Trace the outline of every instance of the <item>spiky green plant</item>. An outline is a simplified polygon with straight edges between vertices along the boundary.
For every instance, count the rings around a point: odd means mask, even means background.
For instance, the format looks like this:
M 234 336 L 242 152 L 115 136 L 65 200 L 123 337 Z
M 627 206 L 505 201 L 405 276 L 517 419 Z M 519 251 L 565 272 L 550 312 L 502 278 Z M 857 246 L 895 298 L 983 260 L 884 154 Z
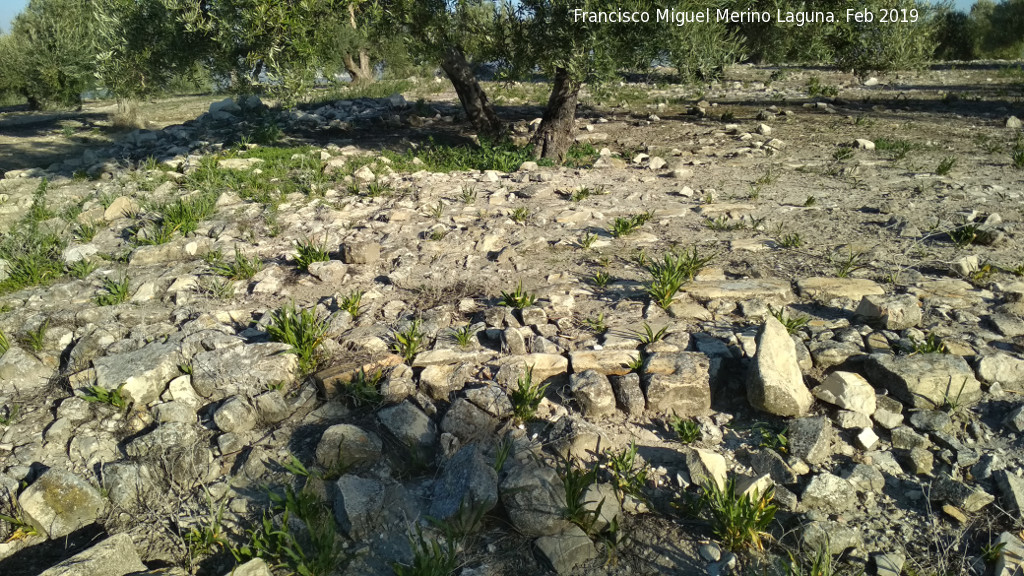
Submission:
M 767 530 L 774 518 L 776 506 L 770 503 L 774 496 L 774 488 L 770 487 L 761 494 L 753 493 L 737 494 L 736 489 L 736 478 L 731 476 L 723 490 L 713 480 L 703 486 L 703 496 L 707 512 L 712 524 L 712 533 L 726 549 L 736 551 L 752 548 L 763 551 L 763 541 L 770 537 Z
M 331 260 L 327 249 L 326 242 L 316 242 L 310 239 L 304 239 L 296 242 L 296 251 L 294 255 L 294 259 L 299 271 L 307 272 L 310 265 L 316 262 L 325 262 Z
M 536 303 L 537 296 L 523 289 L 522 281 L 520 280 L 517 285 L 516 289 L 512 292 L 508 292 L 502 291 L 499 305 L 507 306 L 518 309 L 523 309 Z
M 407 326 L 405 330 L 395 332 L 393 336 L 392 350 L 403 358 L 406 363 L 411 364 L 416 355 L 420 352 L 424 344 L 424 335 L 421 330 L 421 319 L 415 319 Z
M 513 415 L 517 422 L 524 423 L 533 419 L 539 406 L 550 383 L 538 385 L 533 382 L 533 366 L 528 366 L 522 376 L 518 378 L 516 388 L 509 397 L 513 407 Z
M 128 299 L 129 287 L 129 280 L 126 275 L 119 280 L 114 280 L 108 277 L 103 279 L 102 293 L 96 297 L 97 304 L 101 306 L 107 306 L 119 304 L 124 302 Z
M 271 314 L 271 321 L 267 326 L 267 332 L 272 340 L 289 345 L 298 358 L 300 370 L 304 373 L 312 372 L 318 363 L 319 349 L 324 342 L 329 325 L 327 321 L 318 317 L 314 311 L 306 309 L 299 310 L 294 302 L 290 302 Z

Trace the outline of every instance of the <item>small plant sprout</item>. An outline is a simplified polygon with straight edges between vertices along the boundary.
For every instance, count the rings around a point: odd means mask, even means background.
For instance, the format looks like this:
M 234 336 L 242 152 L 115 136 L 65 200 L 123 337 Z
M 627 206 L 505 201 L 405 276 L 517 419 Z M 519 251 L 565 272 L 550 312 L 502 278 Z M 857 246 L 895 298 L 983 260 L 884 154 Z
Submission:
M 379 370 L 368 375 L 364 370 L 360 369 L 348 384 L 344 387 L 344 394 L 351 402 L 355 407 L 370 406 L 380 405 L 381 397 L 378 386 L 383 378 L 383 372 Z
M 605 270 L 600 270 L 591 276 L 589 280 L 590 284 L 598 288 L 602 289 L 607 286 L 611 278 L 609 274 Z
M 589 489 L 596 481 L 598 468 L 587 468 L 579 465 L 571 459 L 565 459 L 559 464 L 558 474 L 564 486 L 566 506 L 563 511 L 564 518 L 577 525 L 587 534 L 592 534 L 604 503 L 585 500 Z
M 20 415 L 21 405 L 17 404 L 13 404 L 9 406 L 5 406 L 0 415 L 0 426 L 8 426 L 15 422 Z
M 417 526 L 415 536 L 409 536 L 410 546 L 413 552 L 412 564 L 393 563 L 391 566 L 396 576 L 447 576 L 453 574 L 458 567 L 458 553 L 459 543 L 453 538 L 429 538 L 424 535 L 422 527 Z
M 125 384 L 122 384 L 112 391 L 98 385 L 91 386 L 85 389 L 81 399 L 91 403 L 98 403 L 107 404 L 124 411 L 128 405 L 128 400 L 122 393 Z
M 758 423 L 752 428 L 758 436 L 757 441 L 758 447 L 771 449 L 784 455 L 788 453 L 788 428 L 784 427 L 780 428 L 763 423 Z
M 648 470 L 646 465 L 637 460 L 638 448 L 634 440 L 620 452 L 614 452 L 609 449 L 605 450 L 604 454 L 607 461 L 605 465 L 612 477 L 612 482 L 621 501 L 628 495 L 640 500 L 645 500 L 643 489 L 647 481 Z
M 314 311 L 306 309 L 298 309 L 293 301 L 272 313 L 270 322 L 267 326 L 267 332 L 272 340 L 286 344 L 291 347 L 291 352 L 298 356 L 300 370 L 304 373 L 312 372 L 318 363 L 319 349 L 325 338 L 329 326 L 327 321 L 319 318 Z
M 591 233 L 588 232 L 581 237 L 579 241 L 579 246 L 584 249 L 590 249 L 595 243 L 599 238 L 597 234 Z
M 10 346 L 10 342 L 7 337 L 5 333 L 0 329 L 0 358 L 9 350 Z
M 359 290 L 353 290 L 353 291 L 342 297 L 338 301 L 338 308 L 347 312 L 354 318 L 358 317 L 361 312 L 361 300 L 364 292 Z
M 789 249 L 793 249 L 801 247 L 803 243 L 801 236 L 797 233 L 788 233 L 779 238 L 778 242 L 781 247 Z
M 950 238 L 958 248 L 963 248 L 968 246 L 975 242 L 978 237 L 979 229 L 975 224 L 966 224 L 968 225 L 961 226 L 949 232 Z
M 11 531 L 7 538 L 7 542 L 13 542 L 26 539 L 40 534 L 36 526 L 26 519 L 26 516 L 15 499 L 14 504 L 15 509 L 11 516 L 0 514 L 0 521 L 4 522 L 10 525 Z
M 620 238 L 632 233 L 647 222 L 653 217 L 653 212 L 648 211 L 629 217 L 618 217 L 613 221 L 610 233 L 614 238 Z
M 691 252 L 673 253 L 665 254 L 662 262 L 652 262 L 646 267 L 653 278 L 648 286 L 648 294 L 654 302 L 663 308 L 668 308 L 672 303 L 676 294 L 680 290 L 684 283 L 692 280 L 715 256 L 700 256 L 695 246 Z
M 128 299 L 129 285 L 129 281 L 127 277 L 123 277 L 119 280 L 114 280 L 108 277 L 103 279 L 102 293 L 96 297 L 96 303 L 100 306 L 107 306 L 119 304 L 124 302 Z
M 594 333 L 598 335 L 601 335 L 608 331 L 603 312 L 596 315 L 598 316 L 586 318 L 583 323 Z
M 74 278 L 83 279 L 89 276 L 97 268 L 97 264 L 93 261 L 87 258 L 84 258 L 66 266 L 67 273 Z
M 214 262 L 211 267 L 214 273 L 232 280 L 249 280 L 263 269 L 263 263 L 261 259 L 257 257 L 248 257 L 243 254 L 240 249 L 236 246 L 234 252 L 234 260 L 231 262 Z
M 521 279 L 517 285 L 516 289 L 512 293 L 502 291 L 501 298 L 498 303 L 503 306 L 508 306 L 517 309 L 521 309 L 534 305 L 537 299 L 536 295 L 524 290 Z
M 692 443 L 700 439 L 702 435 L 699 423 L 692 419 L 681 418 L 674 411 L 673 414 L 668 422 L 680 443 L 687 445 Z
M 395 332 L 393 336 L 392 350 L 403 358 L 407 364 L 411 364 L 416 355 L 420 352 L 424 343 L 423 341 L 424 335 L 421 331 L 421 319 L 415 319 L 407 326 L 405 330 Z
M 533 419 L 547 389 L 550 384 L 537 385 L 533 381 L 533 366 L 528 366 L 523 375 L 517 379 L 517 387 L 512 392 L 510 398 L 513 408 L 513 414 L 517 422 L 524 423 Z
M 453 335 L 456 341 L 461 348 L 465 348 L 469 347 L 475 334 L 471 325 L 465 325 L 453 330 Z
M 933 333 L 929 333 L 923 341 L 914 342 L 914 354 L 943 354 L 948 353 L 946 346 L 938 336 Z
M 461 198 L 463 203 L 468 205 L 476 202 L 477 198 L 477 191 L 475 187 L 471 186 L 463 186 L 461 190 Z
M 430 213 L 435 220 L 439 220 L 443 217 L 444 213 L 445 206 L 443 201 L 439 201 L 436 205 L 431 208 Z
M 866 267 L 867 265 L 864 261 L 865 253 L 861 251 L 856 251 L 850 247 L 845 257 L 839 257 L 834 254 L 830 255 L 830 261 L 835 266 L 836 272 L 836 276 L 840 278 L 847 278 L 855 271 Z
M 786 312 L 785 307 L 776 309 L 769 305 L 768 307 L 769 313 L 781 323 L 786 329 L 789 334 L 794 334 L 807 325 L 810 319 L 808 316 L 789 316 Z
M 817 199 L 815 196 L 811 195 L 812 196 L 808 196 L 803 205 L 805 207 L 812 207 L 816 205 L 817 203 Z
M 645 346 L 661 340 L 664 338 L 667 333 L 668 327 L 667 325 L 655 331 L 651 325 L 646 322 L 643 325 L 643 332 L 635 332 L 640 344 Z
M 22 343 L 31 350 L 35 352 L 41 352 L 45 346 L 45 336 L 48 325 L 48 321 L 44 321 L 37 326 L 36 329 L 26 331 L 21 339 Z
M 638 374 L 642 374 L 644 365 L 644 357 L 642 354 L 638 354 L 628 362 L 626 366 L 630 371 Z
M 300 271 L 308 272 L 309 265 L 316 262 L 325 262 L 331 260 L 326 246 L 326 242 L 315 242 L 308 239 L 296 242 L 296 251 L 294 255 L 294 259 L 297 267 Z

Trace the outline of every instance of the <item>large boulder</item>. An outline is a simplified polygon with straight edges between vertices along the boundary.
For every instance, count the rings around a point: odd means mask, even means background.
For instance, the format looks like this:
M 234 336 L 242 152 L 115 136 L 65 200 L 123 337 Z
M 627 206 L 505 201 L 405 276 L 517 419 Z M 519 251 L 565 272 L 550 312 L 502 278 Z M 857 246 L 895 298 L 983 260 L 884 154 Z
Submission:
M 514 468 L 500 485 L 500 497 L 513 527 L 523 535 L 529 537 L 547 536 L 557 534 L 569 528 L 570 524 L 564 517 L 564 511 L 566 506 L 564 485 L 554 469 L 531 465 L 522 465 Z
M 482 454 L 476 445 L 462 447 L 446 464 L 440 479 L 434 484 L 434 497 L 429 508 L 429 515 L 439 520 L 446 520 L 459 514 L 488 512 L 497 504 L 498 498 L 497 483 L 498 479 L 496 469 Z
M 792 417 L 805 415 L 809 411 L 814 399 L 804 383 L 802 374 L 797 359 L 796 348 L 785 327 L 775 318 L 769 317 L 760 331 L 757 340 L 757 348 L 748 377 L 747 388 L 748 401 L 755 408 L 775 415 Z
M 96 488 L 87 481 L 72 473 L 57 469 L 50 469 L 23 491 L 19 498 L 19 504 L 27 520 L 38 530 L 49 538 L 61 538 L 96 521 L 107 508 L 107 502 Z

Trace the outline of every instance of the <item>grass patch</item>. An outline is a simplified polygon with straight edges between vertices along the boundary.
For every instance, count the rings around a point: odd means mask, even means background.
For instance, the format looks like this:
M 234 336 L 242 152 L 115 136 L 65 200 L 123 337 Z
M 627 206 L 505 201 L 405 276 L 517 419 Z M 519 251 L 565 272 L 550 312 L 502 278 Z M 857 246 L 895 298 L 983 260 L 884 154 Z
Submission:
M 786 329 L 789 334 L 794 334 L 809 323 L 810 318 L 804 315 L 796 316 L 791 316 L 786 313 L 785 307 L 776 309 L 769 305 L 768 307 L 769 313 L 781 323 Z
M 255 256 L 251 258 L 245 256 L 236 245 L 234 252 L 234 259 L 230 262 L 226 262 L 219 258 L 215 258 L 211 265 L 213 272 L 218 275 L 233 280 L 249 280 L 263 269 L 264 263 L 260 258 Z
M 81 399 L 91 403 L 98 403 L 107 404 L 123 411 L 128 407 L 128 400 L 122 393 L 125 384 L 122 384 L 113 390 L 108 390 L 98 385 L 96 385 L 86 388 Z
M 635 441 L 631 441 L 630 445 L 617 453 L 610 450 L 605 450 L 606 466 L 612 477 L 612 482 L 621 500 L 628 495 L 644 502 L 643 488 L 646 484 L 648 471 L 647 466 L 637 461 L 638 448 Z
M 400 355 L 407 364 L 411 364 L 416 355 L 421 351 L 424 345 L 424 335 L 421 329 L 421 320 L 417 319 L 412 321 L 408 327 L 404 330 L 394 332 L 393 339 L 392 349 L 396 354 Z
M 692 419 L 680 418 L 674 411 L 668 423 L 675 434 L 678 441 L 685 445 L 691 444 L 701 438 L 701 431 L 699 423 Z
M 521 377 L 517 378 L 517 387 L 512 392 L 510 399 L 512 404 L 514 417 L 517 422 L 524 423 L 533 419 L 547 389 L 550 384 L 537 385 L 533 381 L 533 367 L 529 365 Z
M 950 156 L 942 159 L 939 163 L 936 168 L 935 173 L 940 176 L 945 176 L 949 174 L 955 166 L 957 162 L 957 158 Z
M 672 303 L 676 294 L 684 283 L 692 280 L 706 265 L 712 261 L 715 255 L 701 256 L 695 246 L 692 251 L 672 252 L 665 254 L 662 262 L 651 262 L 646 266 L 652 277 L 647 289 L 648 294 L 654 302 L 663 308 L 668 308 Z
M 310 239 L 305 239 L 300 241 L 296 241 L 296 251 L 294 254 L 295 263 L 300 271 L 307 272 L 310 265 L 316 262 L 325 262 L 330 260 L 330 258 L 325 241 L 317 242 Z
M 736 494 L 735 478 L 730 478 L 724 490 L 713 481 L 704 485 L 702 499 L 706 513 L 712 525 L 712 533 L 726 549 L 736 551 L 750 549 L 763 550 L 763 541 L 770 537 L 766 531 L 774 518 L 776 506 L 770 503 L 774 496 L 774 488 L 769 488 L 762 494 Z
M 104 291 L 96 297 L 95 301 L 100 306 L 107 306 L 116 305 L 124 302 L 128 299 L 129 291 L 129 280 L 126 275 L 119 280 L 114 280 L 108 277 L 103 279 L 102 290 Z
M 511 307 L 517 309 L 522 309 L 534 305 L 537 299 L 536 295 L 528 291 L 524 290 L 522 282 L 520 279 L 515 290 L 511 292 L 502 291 L 499 305 Z
M 632 233 L 647 222 L 653 217 L 653 212 L 648 211 L 628 217 L 618 217 L 613 222 L 609 232 L 613 237 L 618 238 L 625 236 Z

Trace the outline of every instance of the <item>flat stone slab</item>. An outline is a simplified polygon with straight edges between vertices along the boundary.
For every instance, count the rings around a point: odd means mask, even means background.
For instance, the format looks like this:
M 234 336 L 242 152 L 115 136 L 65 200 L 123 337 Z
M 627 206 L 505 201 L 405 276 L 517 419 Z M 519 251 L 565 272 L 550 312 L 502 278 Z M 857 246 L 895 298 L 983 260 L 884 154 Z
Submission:
M 859 301 L 866 295 L 884 295 L 885 291 L 882 287 L 873 281 L 867 279 L 855 278 L 812 277 L 799 280 L 797 286 L 801 296 L 818 300 L 828 300 L 841 298 Z
M 700 301 L 708 301 L 716 299 L 731 300 L 745 300 L 753 298 L 760 298 L 788 302 L 793 301 L 795 298 L 788 281 L 777 279 L 764 278 L 756 279 L 705 281 L 693 282 L 685 285 L 680 289 Z

